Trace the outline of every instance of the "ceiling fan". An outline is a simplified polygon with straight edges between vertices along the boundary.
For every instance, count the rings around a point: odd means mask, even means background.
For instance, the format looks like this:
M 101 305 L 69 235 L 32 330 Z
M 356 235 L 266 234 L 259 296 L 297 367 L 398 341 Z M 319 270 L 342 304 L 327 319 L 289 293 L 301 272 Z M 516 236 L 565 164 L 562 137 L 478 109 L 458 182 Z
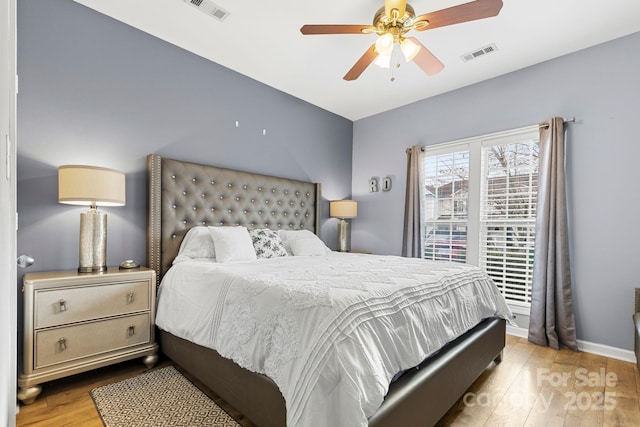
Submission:
M 373 62 L 385 68 L 389 68 L 394 47 L 398 45 L 407 62 L 412 61 L 417 65 L 428 75 L 433 75 L 438 73 L 444 68 L 444 64 L 415 37 L 404 37 L 410 30 L 423 31 L 460 23 L 496 16 L 503 6 L 502 0 L 477 0 L 422 15 L 416 16 L 413 7 L 404 0 L 385 0 L 384 5 L 375 14 L 372 25 L 303 25 L 300 30 L 303 35 L 334 34 L 375 34 L 379 36 L 377 40 L 354 65 L 342 79 L 349 81 L 357 79 L 368 66 Z

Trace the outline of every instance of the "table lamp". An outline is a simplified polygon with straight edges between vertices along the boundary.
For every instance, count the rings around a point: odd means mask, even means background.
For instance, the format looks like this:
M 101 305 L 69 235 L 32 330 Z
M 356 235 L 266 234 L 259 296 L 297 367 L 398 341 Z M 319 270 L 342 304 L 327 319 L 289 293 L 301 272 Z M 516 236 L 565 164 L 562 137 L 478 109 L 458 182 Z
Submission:
M 97 210 L 97 206 L 125 206 L 125 174 L 113 169 L 92 166 L 76 165 L 63 165 L 58 168 L 58 183 L 59 203 L 75 205 L 83 205 L 91 207 L 87 212 L 81 213 L 80 224 L 79 253 L 79 272 L 101 272 L 106 270 L 107 218 L 106 213 Z
M 338 225 L 338 251 L 343 252 L 349 252 L 351 248 L 349 223 L 345 221 L 345 219 L 357 217 L 357 202 L 352 200 L 335 200 L 330 202 L 330 217 L 342 219 Z

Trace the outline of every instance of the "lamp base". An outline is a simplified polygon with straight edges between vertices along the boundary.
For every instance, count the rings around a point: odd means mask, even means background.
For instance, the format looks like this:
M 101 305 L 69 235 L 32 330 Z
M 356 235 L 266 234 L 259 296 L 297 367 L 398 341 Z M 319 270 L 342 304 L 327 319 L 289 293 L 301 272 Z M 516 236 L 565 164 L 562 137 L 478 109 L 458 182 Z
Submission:
M 106 271 L 106 251 L 107 229 L 107 217 L 106 213 L 100 212 L 95 208 L 91 208 L 88 212 L 81 213 L 80 226 L 79 253 L 79 266 L 78 271 L 82 273 L 99 272 Z
M 342 218 L 338 225 L 338 251 L 343 252 L 349 252 L 351 249 L 350 232 L 349 223 Z

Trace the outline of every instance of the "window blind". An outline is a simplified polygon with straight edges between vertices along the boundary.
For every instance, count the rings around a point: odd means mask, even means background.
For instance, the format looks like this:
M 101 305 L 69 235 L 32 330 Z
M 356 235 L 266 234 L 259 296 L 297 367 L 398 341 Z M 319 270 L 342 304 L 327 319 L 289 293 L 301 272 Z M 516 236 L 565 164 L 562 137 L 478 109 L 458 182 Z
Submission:
M 483 146 L 482 151 L 482 172 L 480 214 L 480 263 L 498 286 L 508 300 L 526 304 L 531 303 L 531 289 L 535 240 L 535 230 L 538 175 L 538 140 L 529 139 L 513 143 Z
M 494 281 L 510 304 L 528 306 L 531 300 L 538 177 L 539 134 L 537 126 L 508 131 L 427 147 L 424 162 L 424 190 L 423 206 L 425 214 L 425 242 L 424 259 L 464 262 L 483 267 Z
M 462 262 L 466 262 L 467 240 L 467 208 L 469 200 L 469 150 L 464 150 L 426 157 L 424 170 L 425 176 L 425 197 L 424 201 L 425 215 L 425 250 L 424 257 L 428 259 Z

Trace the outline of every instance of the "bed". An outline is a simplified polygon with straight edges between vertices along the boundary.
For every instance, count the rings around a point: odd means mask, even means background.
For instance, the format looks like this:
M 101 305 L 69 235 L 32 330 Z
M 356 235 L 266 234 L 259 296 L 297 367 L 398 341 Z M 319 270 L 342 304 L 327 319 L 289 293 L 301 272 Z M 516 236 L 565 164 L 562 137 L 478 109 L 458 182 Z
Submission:
M 321 189 L 319 184 L 268 176 L 163 158 L 151 154 L 148 158 L 148 265 L 157 271 L 158 281 L 164 276 L 171 266 L 185 234 L 194 226 L 219 226 L 240 225 L 251 229 L 262 228 L 276 230 L 307 230 L 318 235 L 320 223 Z M 490 317 L 481 321 L 464 333 L 435 352 L 428 358 L 405 372 L 390 384 L 383 402 L 368 418 L 368 426 L 434 425 L 488 366 L 493 361 L 500 362 L 505 342 L 505 319 L 497 317 Z M 283 426 L 287 424 L 286 402 L 277 384 L 266 375 L 255 373 L 243 368 L 228 358 L 223 357 L 216 351 L 160 329 L 161 351 L 177 364 L 198 379 L 258 426 Z M 360 262 L 369 263 L 376 261 L 373 257 Z

